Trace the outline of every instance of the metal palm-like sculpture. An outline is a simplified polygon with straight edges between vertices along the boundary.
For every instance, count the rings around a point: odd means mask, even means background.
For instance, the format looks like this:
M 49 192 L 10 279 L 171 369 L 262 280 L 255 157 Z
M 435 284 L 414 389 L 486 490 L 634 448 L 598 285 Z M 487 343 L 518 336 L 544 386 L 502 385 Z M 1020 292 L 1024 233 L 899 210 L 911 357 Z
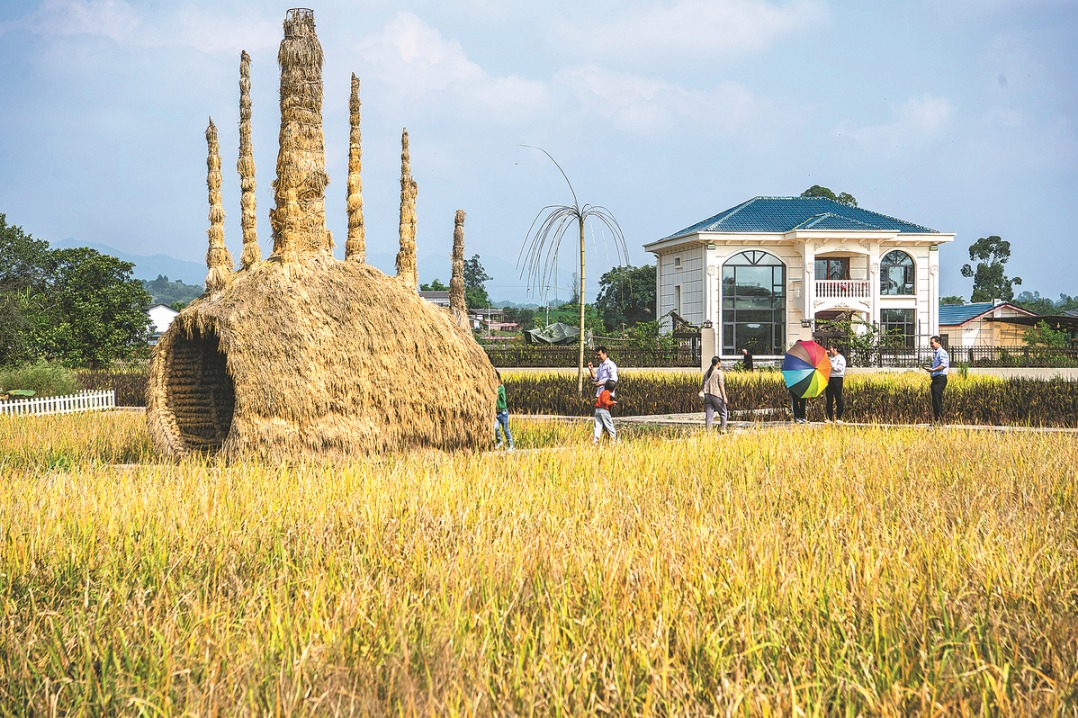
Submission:
M 567 231 L 575 224 L 579 233 L 579 251 L 580 255 L 579 280 L 578 391 L 583 395 L 584 336 L 585 305 L 584 298 L 585 276 L 585 222 L 593 217 L 612 234 L 619 259 L 628 262 L 628 254 L 623 232 L 615 217 L 604 206 L 587 204 L 581 206 L 574 189 L 565 172 L 553 157 L 544 149 L 527 145 L 521 145 L 543 152 L 555 165 L 569 186 L 573 199 L 573 205 L 549 205 L 540 210 L 528 231 L 524 245 L 518 258 L 518 267 L 523 260 L 524 266 L 522 273 L 527 272 L 529 287 L 544 286 L 556 266 L 561 243 Z

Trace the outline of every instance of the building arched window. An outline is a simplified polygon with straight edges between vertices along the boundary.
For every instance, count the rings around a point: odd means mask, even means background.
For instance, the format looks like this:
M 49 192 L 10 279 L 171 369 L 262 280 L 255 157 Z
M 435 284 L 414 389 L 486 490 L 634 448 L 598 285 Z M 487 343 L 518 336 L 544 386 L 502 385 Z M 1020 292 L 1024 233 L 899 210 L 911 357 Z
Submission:
M 905 251 L 894 250 L 887 253 L 880 262 L 880 295 L 915 295 L 915 268 L 913 260 Z
M 776 256 L 763 251 L 749 250 L 732 256 L 722 267 L 722 354 L 732 355 L 745 348 L 758 355 L 782 355 L 785 346 L 786 284 L 786 267 Z

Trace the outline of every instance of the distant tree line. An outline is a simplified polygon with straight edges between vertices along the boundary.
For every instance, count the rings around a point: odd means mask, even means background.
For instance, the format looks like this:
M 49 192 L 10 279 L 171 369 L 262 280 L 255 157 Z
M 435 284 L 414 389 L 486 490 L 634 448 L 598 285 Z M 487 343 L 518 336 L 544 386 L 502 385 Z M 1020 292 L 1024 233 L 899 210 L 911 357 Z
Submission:
M 35 239 L 20 227 L 8 224 L 4 213 L 0 213 L 0 365 L 11 365 L 41 359 L 60 361 L 69 366 L 99 367 L 132 355 L 145 348 L 149 321 L 144 309 L 151 301 L 150 295 L 139 281 L 132 278 L 133 264 L 86 248 L 52 250 L 46 241 Z
M 191 301 L 204 293 L 204 286 L 187 284 L 180 280 L 170 280 L 166 275 L 159 275 L 153 280 L 140 280 L 143 287 L 149 294 L 151 298 L 151 304 L 163 304 L 178 310 L 183 308 Z

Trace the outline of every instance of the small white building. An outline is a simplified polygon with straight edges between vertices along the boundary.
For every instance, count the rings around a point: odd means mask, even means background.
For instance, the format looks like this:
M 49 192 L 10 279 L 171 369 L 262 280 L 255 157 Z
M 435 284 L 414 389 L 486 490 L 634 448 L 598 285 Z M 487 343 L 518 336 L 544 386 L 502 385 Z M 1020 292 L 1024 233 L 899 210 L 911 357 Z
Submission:
M 1025 347 L 1025 333 L 1030 327 L 1021 323 L 1004 321 L 1008 319 L 1020 319 L 1036 317 L 1036 314 L 1008 302 L 998 301 L 958 305 L 945 305 L 940 308 L 940 335 L 947 338 L 948 348 L 1003 347 Z
M 438 306 L 448 308 L 451 306 L 450 297 L 450 292 L 447 290 L 422 290 L 418 292 L 421 298 Z
M 819 197 L 756 197 L 643 247 L 657 256 L 657 317 L 673 311 L 695 325 L 711 324 L 716 330 L 715 353 L 727 358 L 738 357 L 743 347 L 760 357 L 780 357 L 796 340 L 811 339 L 817 321 L 850 318 L 876 324 L 882 331 L 906 337 L 909 346 L 927 346 L 928 337 L 939 332 L 939 245 L 953 241 L 954 237 L 920 225 Z
M 150 328 L 151 336 L 149 342 L 150 346 L 155 345 L 161 336 L 170 326 L 174 318 L 178 315 L 178 311 L 166 305 L 160 304 L 155 304 L 148 307 L 145 311 L 150 320 Z

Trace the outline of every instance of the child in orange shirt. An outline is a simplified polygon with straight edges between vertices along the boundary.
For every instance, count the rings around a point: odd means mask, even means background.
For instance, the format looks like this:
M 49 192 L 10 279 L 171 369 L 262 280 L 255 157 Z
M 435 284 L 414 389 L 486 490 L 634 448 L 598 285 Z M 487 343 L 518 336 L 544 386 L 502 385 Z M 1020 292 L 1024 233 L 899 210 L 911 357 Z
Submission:
M 618 402 L 611 396 L 617 383 L 609 379 L 605 384 L 603 389 L 598 396 L 595 403 L 594 422 L 594 435 L 593 444 L 598 445 L 604 431 L 608 434 L 611 441 L 616 442 L 616 430 L 613 423 L 610 409 Z

